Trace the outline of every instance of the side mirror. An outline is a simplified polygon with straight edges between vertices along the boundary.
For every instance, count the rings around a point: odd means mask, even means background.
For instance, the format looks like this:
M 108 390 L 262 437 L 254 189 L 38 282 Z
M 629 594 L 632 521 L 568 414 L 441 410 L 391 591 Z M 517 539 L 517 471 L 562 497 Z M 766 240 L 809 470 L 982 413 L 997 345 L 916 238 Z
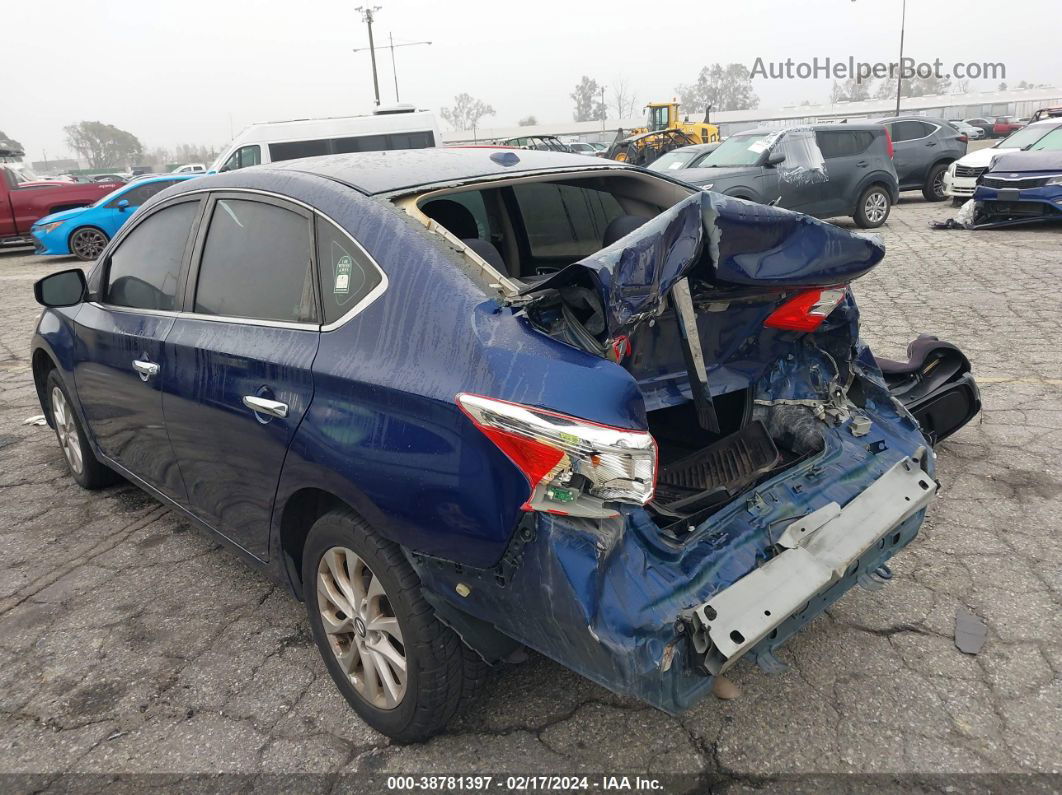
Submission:
M 87 292 L 87 284 L 84 272 L 79 268 L 74 268 L 49 275 L 37 281 L 34 285 L 34 296 L 37 302 L 46 307 L 64 307 L 77 305 L 84 300 Z
M 120 199 L 116 205 L 117 209 L 121 212 L 125 212 L 129 205 L 129 201 L 126 199 Z
M 782 152 L 775 150 L 770 152 L 767 156 L 764 164 L 767 166 L 775 166 L 785 161 L 786 155 Z

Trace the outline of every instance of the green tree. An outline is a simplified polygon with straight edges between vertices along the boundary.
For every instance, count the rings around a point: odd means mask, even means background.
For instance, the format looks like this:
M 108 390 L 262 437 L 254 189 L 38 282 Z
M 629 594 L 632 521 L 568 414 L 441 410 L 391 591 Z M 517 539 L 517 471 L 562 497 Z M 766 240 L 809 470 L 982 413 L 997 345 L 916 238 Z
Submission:
M 604 120 L 607 116 L 607 107 L 602 100 L 603 87 L 598 84 L 596 80 L 584 75 L 570 96 L 575 104 L 573 115 L 574 120 L 578 122 L 597 120 Z
M 87 160 L 91 168 L 113 168 L 131 165 L 142 156 L 143 146 L 135 135 L 111 125 L 96 121 L 83 121 L 77 124 L 64 127 L 67 143 L 72 149 Z
M 485 116 L 494 115 L 495 111 L 490 105 L 465 93 L 461 93 L 454 98 L 454 103 L 452 107 L 445 107 L 441 109 L 440 114 L 455 130 L 475 130 L 480 120 Z
M 691 84 L 676 87 L 681 103 L 687 112 L 704 109 L 710 104 L 713 110 L 720 111 L 753 109 L 759 106 L 759 99 L 752 87 L 750 71 L 743 64 L 733 63 L 723 66 L 717 63 L 702 68 L 695 82 Z
M 937 76 L 922 77 L 916 76 L 902 80 L 902 87 L 903 97 L 917 97 L 935 95 L 942 95 L 948 93 L 951 86 L 951 79 Z M 897 80 L 893 78 L 883 78 L 874 96 L 879 99 L 896 98 Z
M 847 101 L 852 102 L 865 100 L 870 97 L 871 89 L 871 83 L 866 81 L 861 82 L 854 78 L 850 78 L 840 82 L 834 80 L 831 93 L 831 102 Z

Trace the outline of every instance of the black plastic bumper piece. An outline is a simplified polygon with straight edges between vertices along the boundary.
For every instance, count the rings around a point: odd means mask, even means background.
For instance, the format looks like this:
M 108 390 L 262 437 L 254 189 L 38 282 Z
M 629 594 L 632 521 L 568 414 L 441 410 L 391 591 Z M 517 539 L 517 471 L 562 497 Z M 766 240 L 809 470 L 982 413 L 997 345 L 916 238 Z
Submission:
M 656 493 L 656 503 L 670 511 L 679 512 L 694 511 L 737 494 L 773 468 L 779 461 L 780 455 L 764 424 L 757 420 L 710 446 L 661 468 L 658 478 Z

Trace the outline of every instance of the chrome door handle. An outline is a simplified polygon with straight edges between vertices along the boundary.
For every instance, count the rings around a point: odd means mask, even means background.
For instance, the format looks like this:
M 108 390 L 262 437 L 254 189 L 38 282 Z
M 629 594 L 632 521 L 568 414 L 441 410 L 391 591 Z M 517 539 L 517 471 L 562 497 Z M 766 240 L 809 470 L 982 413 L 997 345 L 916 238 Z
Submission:
M 132 362 L 133 367 L 138 373 L 141 379 L 146 382 L 150 378 L 157 375 L 160 369 L 159 365 L 148 361 L 138 360 Z
M 243 397 L 243 404 L 254 412 L 280 418 L 286 418 L 288 411 L 288 405 L 282 402 L 277 401 L 264 398 L 254 395 L 247 395 Z

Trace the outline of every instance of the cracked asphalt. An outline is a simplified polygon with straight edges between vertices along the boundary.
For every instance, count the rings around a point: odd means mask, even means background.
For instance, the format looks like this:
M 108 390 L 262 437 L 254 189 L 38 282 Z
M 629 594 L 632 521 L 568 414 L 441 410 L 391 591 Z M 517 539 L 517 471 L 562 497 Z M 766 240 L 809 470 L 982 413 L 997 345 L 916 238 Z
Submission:
M 882 232 L 889 248 L 885 262 L 854 287 L 862 309 L 864 335 L 879 354 L 898 359 L 918 332 L 931 332 L 961 345 L 972 361 L 984 398 L 983 416 L 938 448 L 941 492 L 918 539 L 893 562 L 894 580 L 880 593 L 855 589 L 790 643 L 780 656 L 792 667 L 772 677 L 743 662 L 731 674 L 743 694 L 732 702 L 710 698 L 678 718 L 621 698 L 538 656 L 497 673 L 444 734 L 423 745 L 398 747 L 363 725 L 335 690 L 312 644 L 301 604 L 137 489 L 126 484 L 98 493 L 83 492 L 68 476 L 51 429 L 22 424 L 38 412 L 27 349 L 38 311 L 29 288 L 36 278 L 76 263 L 8 251 L 0 254 L 0 560 L 0 773 L 33 775 L 0 779 L 5 790 L 71 789 L 74 783 L 107 780 L 63 775 L 239 773 L 240 788 L 271 780 L 269 774 L 355 774 L 342 781 L 383 791 L 383 776 L 394 773 L 574 773 L 673 776 L 675 789 L 797 787 L 803 774 L 889 774 L 893 783 L 916 776 L 931 790 L 962 774 L 1014 775 L 1006 789 L 1058 788 L 1062 769 L 1062 397 L 1062 229 L 931 231 L 926 222 L 952 212 L 907 193 Z M 953 641 L 956 609 L 965 606 L 988 624 L 987 642 L 976 657 L 959 652 Z M 329 779 L 295 778 L 292 789 L 327 788 Z M 825 778 L 847 788 L 856 778 Z

